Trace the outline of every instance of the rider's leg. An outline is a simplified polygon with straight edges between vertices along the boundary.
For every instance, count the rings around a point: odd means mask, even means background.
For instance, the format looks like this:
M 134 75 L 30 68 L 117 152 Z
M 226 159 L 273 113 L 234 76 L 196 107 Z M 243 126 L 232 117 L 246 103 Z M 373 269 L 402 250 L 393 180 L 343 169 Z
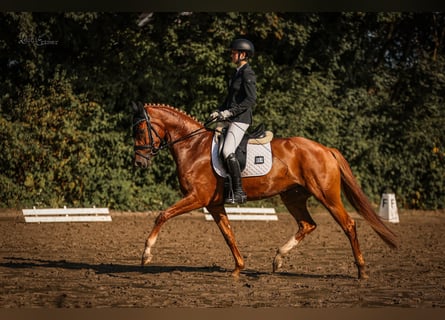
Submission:
M 229 194 L 228 198 L 226 199 L 226 203 L 243 203 L 247 201 L 247 196 L 242 188 L 241 177 L 240 166 L 238 161 L 234 153 L 231 153 L 226 160 L 226 162 L 231 179 L 233 192 Z
M 229 173 L 231 177 L 233 192 L 226 201 L 228 203 L 242 203 L 246 202 L 247 198 L 245 193 L 242 188 L 240 166 L 238 160 L 236 159 L 235 152 L 243 137 L 245 132 L 249 126 L 248 124 L 235 122 L 230 124 L 227 131 L 224 147 L 222 151 L 224 159 L 225 159 Z

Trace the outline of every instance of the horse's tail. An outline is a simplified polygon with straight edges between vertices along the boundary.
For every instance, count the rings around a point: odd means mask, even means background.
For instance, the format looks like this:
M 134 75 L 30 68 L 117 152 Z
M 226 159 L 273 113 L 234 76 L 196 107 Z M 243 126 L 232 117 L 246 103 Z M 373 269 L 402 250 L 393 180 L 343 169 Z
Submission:
M 386 243 L 392 248 L 398 248 L 398 242 L 396 234 L 387 227 L 373 209 L 369 200 L 365 194 L 364 194 L 355 178 L 348 163 L 341 153 L 336 149 L 331 148 L 331 152 L 336 159 L 339 165 L 341 174 L 342 189 L 346 197 L 350 203 L 365 220 L 370 224 L 373 229 L 382 239 Z

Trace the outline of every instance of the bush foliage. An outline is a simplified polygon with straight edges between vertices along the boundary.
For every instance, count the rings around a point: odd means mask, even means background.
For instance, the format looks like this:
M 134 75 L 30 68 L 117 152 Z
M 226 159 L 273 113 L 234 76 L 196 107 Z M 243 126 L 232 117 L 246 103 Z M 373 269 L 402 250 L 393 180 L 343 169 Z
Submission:
M 255 110 L 255 123 L 263 122 L 279 136 L 304 136 L 338 149 L 345 155 L 365 192 L 374 202 L 388 189 L 395 193 L 399 204 L 407 208 L 437 209 L 445 207 L 445 104 L 445 15 L 441 13 L 176 13 L 68 13 L 0 13 L 0 40 L 0 207 L 52 206 L 105 206 L 125 210 L 156 210 L 167 207 L 180 197 L 173 159 L 168 153 L 159 153 L 149 171 L 135 170 L 132 166 L 133 153 L 130 105 L 131 101 L 158 102 L 175 106 L 204 121 L 224 98 L 227 77 L 233 67 L 229 62 L 228 45 L 235 37 L 247 37 L 256 45 L 256 54 L 251 63 L 258 77 L 258 104 Z

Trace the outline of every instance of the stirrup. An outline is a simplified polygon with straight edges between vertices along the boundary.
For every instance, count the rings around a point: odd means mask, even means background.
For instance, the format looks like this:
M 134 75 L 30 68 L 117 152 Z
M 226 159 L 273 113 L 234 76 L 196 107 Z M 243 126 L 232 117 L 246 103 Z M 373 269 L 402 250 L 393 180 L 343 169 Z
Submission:
M 226 197 L 225 203 L 230 204 L 242 204 L 246 202 L 247 200 L 247 195 L 242 191 L 233 192 L 231 189 L 230 191 L 227 198 Z

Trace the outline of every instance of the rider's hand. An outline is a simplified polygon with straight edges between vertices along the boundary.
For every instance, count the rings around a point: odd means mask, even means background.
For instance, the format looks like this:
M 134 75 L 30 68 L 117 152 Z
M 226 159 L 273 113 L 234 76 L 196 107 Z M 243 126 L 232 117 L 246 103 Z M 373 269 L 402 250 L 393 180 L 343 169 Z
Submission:
M 218 112 L 220 111 L 215 111 L 211 113 L 209 119 L 214 119 L 218 118 L 220 113 Z
M 227 110 L 225 110 L 221 112 L 220 111 L 219 115 L 221 119 L 222 120 L 226 120 L 232 116 L 233 115 L 231 111 Z

